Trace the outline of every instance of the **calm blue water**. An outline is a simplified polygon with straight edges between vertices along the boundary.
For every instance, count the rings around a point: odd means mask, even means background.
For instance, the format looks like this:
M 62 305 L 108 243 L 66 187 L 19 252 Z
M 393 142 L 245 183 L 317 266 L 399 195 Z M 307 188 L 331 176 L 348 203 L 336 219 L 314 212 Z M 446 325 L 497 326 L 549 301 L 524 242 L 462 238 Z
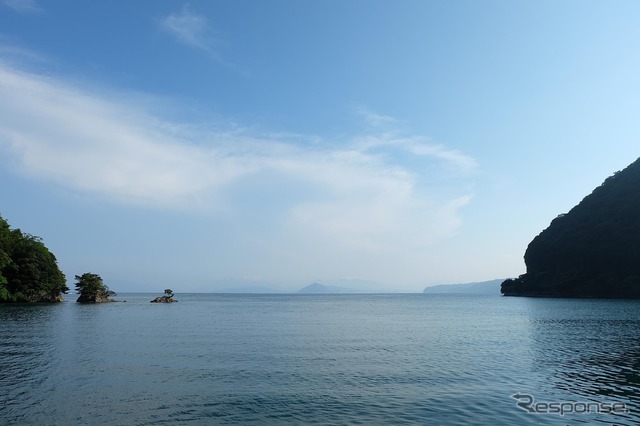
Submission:
M 125 294 L 117 298 L 128 303 L 82 305 L 71 302 L 41 306 L 0 306 L 0 424 L 18 425 L 107 424 L 149 425 L 160 424 L 383 424 L 637 424 L 640 420 L 640 302 L 511 298 L 473 295 L 176 295 L 176 304 L 150 304 L 153 295 Z M 626 404 L 630 414 L 531 414 L 517 407 L 513 393 L 530 393 L 537 402 L 576 401 Z

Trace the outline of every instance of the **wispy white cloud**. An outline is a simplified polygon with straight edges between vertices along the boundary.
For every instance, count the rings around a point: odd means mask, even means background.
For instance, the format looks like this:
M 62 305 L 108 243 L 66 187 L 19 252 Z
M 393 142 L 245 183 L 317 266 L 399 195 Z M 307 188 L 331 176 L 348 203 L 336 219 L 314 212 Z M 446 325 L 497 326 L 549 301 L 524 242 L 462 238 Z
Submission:
M 354 110 L 357 116 L 361 118 L 365 124 L 376 131 L 357 138 L 357 150 L 373 153 L 377 151 L 386 151 L 390 149 L 401 150 L 417 156 L 436 158 L 443 161 L 450 166 L 460 171 L 472 172 L 477 166 L 475 159 L 458 150 L 449 148 L 441 144 L 437 144 L 422 136 L 415 136 L 407 137 L 393 130 L 401 125 L 401 121 L 393 117 L 379 113 L 363 105 L 358 105 Z
M 160 21 L 161 28 L 178 39 L 181 42 L 190 47 L 202 50 L 215 55 L 214 47 L 215 39 L 214 40 L 212 29 L 207 18 L 203 15 L 194 12 L 188 4 L 183 6 L 180 12 L 171 14 Z
M 208 150 L 166 135 L 160 123 L 132 108 L 116 104 L 49 79 L 0 67 L 0 95 L 5 101 L 0 103 L 0 141 L 20 160 L 25 172 L 40 178 L 49 179 L 69 187 L 105 195 L 125 202 L 144 203 L 160 206 L 176 206 L 188 201 L 195 201 L 206 188 L 212 188 L 241 173 L 246 166 L 240 165 L 220 151 Z
M 49 58 L 44 55 L 36 53 L 28 49 L 8 44 L 7 45 L 1 34 L 0 37 L 0 56 L 5 62 L 18 64 L 29 63 L 31 64 L 46 63 L 50 62 Z
M 42 7 L 34 0 L 4 0 L 3 4 L 8 7 L 19 13 L 39 13 L 43 11 Z
M 240 228 L 252 229 L 251 238 L 279 246 L 270 256 L 295 259 L 304 251 L 315 253 L 305 260 L 322 257 L 343 263 L 344 251 L 367 253 L 372 256 L 392 253 L 398 259 L 415 259 L 415 252 L 455 233 L 460 225 L 460 209 L 469 202 L 471 195 L 465 187 L 442 191 L 431 180 L 443 164 L 464 176 L 474 169 L 475 161 L 468 156 L 440 145 L 431 145 L 426 138 L 371 135 L 324 143 L 316 138 L 311 144 L 299 144 L 286 137 L 253 135 L 240 131 L 185 132 L 179 124 L 162 121 L 132 97 L 128 102 L 123 94 L 115 98 L 53 78 L 16 69 L 0 62 L 0 165 L 11 165 L 24 175 L 89 195 L 124 203 L 166 209 L 197 209 L 215 212 L 217 220 L 242 221 Z M 355 264 L 345 264 L 345 271 L 355 268 Z M 279 228 L 277 235 L 265 236 Z M 301 268 L 306 262 L 295 260 Z M 407 155 L 412 161 L 401 161 Z
M 393 134 L 384 133 L 382 134 L 367 135 L 357 138 L 357 146 L 359 150 L 373 153 L 377 151 L 388 152 L 388 150 L 401 150 L 416 156 L 435 158 L 441 160 L 446 164 L 461 172 L 473 172 L 477 167 L 477 163 L 475 159 L 465 154 L 458 150 L 448 148 L 440 144 L 431 143 L 428 138 L 419 136 L 408 137 L 400 136 Z
M 358 105 L 355 109 L 355 113 L 363 119 L 369 125 L 374 127 L 383 126 L 387 126 L 396 124 L 399 122 L 396 118 L 386 115 L 381 114 L 372 110 L 369 108 L 362 105 Z

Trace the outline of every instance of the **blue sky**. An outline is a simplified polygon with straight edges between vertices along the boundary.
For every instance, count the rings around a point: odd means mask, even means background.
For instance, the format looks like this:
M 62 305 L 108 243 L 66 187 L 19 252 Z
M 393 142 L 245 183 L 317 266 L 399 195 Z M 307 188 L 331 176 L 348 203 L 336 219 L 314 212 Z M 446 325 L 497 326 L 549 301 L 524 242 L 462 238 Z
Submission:
M 0 214 L 14 226 L 43 237 L 71 282 L 75 274 L 98 272 L 115 291 L 203 291 L 261 285 L 280 290 L 294 290 L 316 281 L 331 284 L 349 280 L 373 281 L 376 290 L 421 291 L 426 285 L 487 280 L 525 273 L 523 257 L 527 244 L 559 214 L 567 211 L 607 177 L 640 157 L 640 55 L 640 3 L 632 1 L 454 1 L 163 1 L 109 2 L 0 0 Z

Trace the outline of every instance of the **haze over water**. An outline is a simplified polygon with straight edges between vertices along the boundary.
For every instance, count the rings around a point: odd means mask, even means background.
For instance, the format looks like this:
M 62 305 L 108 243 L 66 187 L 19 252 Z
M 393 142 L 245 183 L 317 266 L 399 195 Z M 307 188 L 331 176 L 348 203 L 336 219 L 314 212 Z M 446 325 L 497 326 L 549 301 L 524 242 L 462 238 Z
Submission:
M 370 424 L 636 424 L 640 419 L 640 333 L 640 302 L 625 301 L 529 299 L 492 296 L 402 294 L 396 295 L 263 295 L 177 294 L 178 304 L 148 304 L 153 295 L 123 294 L 117 298 L 128 302 L 81 306 L 73 302 L 38 306 L 0 306 L 0 423 L 7 424 L 270 424 L 293 423 Z M 623 402 L 630 411 L 627 415 L 599 414 L 529 414 L 516 405 L 513 393 L 530 394 L 538 401 Z

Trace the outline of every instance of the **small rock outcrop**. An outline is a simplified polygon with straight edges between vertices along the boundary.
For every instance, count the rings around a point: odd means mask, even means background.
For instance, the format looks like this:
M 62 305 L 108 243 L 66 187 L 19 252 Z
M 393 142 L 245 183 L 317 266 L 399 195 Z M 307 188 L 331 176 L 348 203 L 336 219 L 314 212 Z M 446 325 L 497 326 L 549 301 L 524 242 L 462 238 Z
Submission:
M 173 299 L 173 291 L 170 289 L 165 289 L 164 291 L 165 295 L 157 297 L 149 302 L 153 303 L 170 303 L 177 302 L 177 300 Z
M 161 297 L 156 297 L 156 298 L 150 301 L 150 303 L 171 303 L 176 302 L 178 301 L 172 298 L 174 297 L 163 296 L 159 296 Z
M 103 293 L 87 295 L 82 294 L 78 297 L 77 302 L 80 303 L 98 303 L 113 302 L 113 301 L 108 295 Z
M 43 303 L 55 303 L 62 302 L 65 300 L 64 299 L 60 293 L 57 293 L 53 292 L 55 293 L 48 293 L 44 294 L 39 298 L 38 302 Z

